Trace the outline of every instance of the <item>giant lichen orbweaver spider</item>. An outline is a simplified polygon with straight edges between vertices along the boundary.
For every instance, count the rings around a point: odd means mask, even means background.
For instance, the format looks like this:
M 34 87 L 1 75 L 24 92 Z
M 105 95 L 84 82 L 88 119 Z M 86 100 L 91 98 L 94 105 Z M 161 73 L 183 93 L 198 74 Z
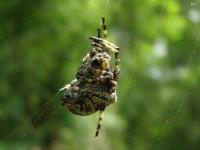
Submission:
M 117 86 L 120 70 L 120 66 L 119 47 L 110 42 L 105 39 L 107 35 L 107 29 L 104 16 L 102 18 L 101 29 L 98 29 L 97 37 L 90 37 L 92 47 L 89 53 L 83 58 L 82 62 L 79 67 L 76 74 L 76 78 L 59 90 L 62 94 L 61 99 L 63 101 L 63 105 L 67 107 L 69 111 L 75 114 L 83 116 L 92 114 L 98 111 L 100 111 L 99 119 L 95 137 L 97 137 L 99 133 L 102 124 L 103 116 L 106 107 L 111 104 L 117 101 L 117 96 L 116 92 Z M 111 63 L 111 57 L 110 52 L 114 52 L 115 61 L 114 62 L 114 67 Z

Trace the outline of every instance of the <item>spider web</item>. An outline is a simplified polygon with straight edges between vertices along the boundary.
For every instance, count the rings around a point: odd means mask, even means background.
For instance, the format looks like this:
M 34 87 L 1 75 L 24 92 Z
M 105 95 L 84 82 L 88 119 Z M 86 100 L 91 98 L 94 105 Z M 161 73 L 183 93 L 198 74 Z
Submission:
M 160 125 L 161 130 L 159 134 L 158 138 L 154 139 L 153 141 L 153 145 L 152 149 L 162 149 L 162 145 L 166 142 L 166 139 L 169 133 L 180 114 L 190 96 L 197 93 L 200 93 L 200 89 L 192 90 L 194 91 L 189 91 L 185 93 L 185 89 L 187 85 L 187 84 L 191 84 L 194 82 L 194 78 L 193 76 L 191 80 L 189 83 L 186 81 L 185 80 L 181 82 L 180 86 L 179 84 L 179 89 L 177 93 L 175 95 L 175 99 L 172 103 L 170 111 L 167 118 L 164 122 L 163 121 L 161 127 Z M 200 49 L 200 36 L 197 36 L 195 41 L 195 45 L 194 45 L 192 50 L 188 61 L 185 68 L 186 68 L 186 72 L 192 72 L 191 67 L 194 59 L 199 59 L 198 57 Z M 163 0 L 162 2 L 162 6 L 159 14 L 159 18 L 161 18 L 166 13 L 165 9 L 166 5 L 166 0 Z M 199 1 L 191 1 L 187 4 L 192 8 L 195 7 L 199 7 L 200 3 Z M 192 14 L 190 15 L 189 13 L 189 17 L 192 21 L 196 22 L 200 20 L 199 17 L 200 19 L 199 15 L 198 17 Z M 150 35 L 149 41 L 153 40 L 152 39 L 152 36 L 155 31 L 151 30 Z M 116 8 L 119 8 L 122 1 L 120 0 L 120 1 Z M 159 21 L 156 23 L 159 24 Z M 191 12 L 194 13 L 196 12 Z
M 171 111 L 170 111 L 166 120 L 162 123 L 161 127 L 161 131 L 158 138 L 153 141 L 154 142 L 153 149 L 161 149 L 162 145 L 165 141 L 172 127 L 176 120 L 179 116 L 179 114 L 184 107 L 185 103 L 186 103 L 187 97 L 191 96 L 192 94 L 199 93 L 200 89 L 198 89 L 194 91 L 189 91 L 186 93 L 184 93 L 184 89 L 188 83 L 185 81 L 183 82 L 182 82 L 177 93 L 174 101 L 171 107 Z M 1 141 L 0 142 L 2 143 L 6 142 L 19 130 L 26 127 L 29 124 L 30 120 L 34 120 L 33 125 L 38 123 L 42 114 L 46 112 L 49 106 L 49 105 L 53 103 L 58 93 L 56 93 L 56 94 L 40 107 L 35 110 L 30 117 L 26 120 L 17 128 L 10 132 L 10 134 Z M 196 39 L 196 40 L 195 44 L 186 67 L 187 70 L 190 71 L 191 65 L 194 59 L 195 57 L 196 59 L 198 52 L 199 54 L 200 46 L 200 39 L 199 35 Z M 32 134 L 36 135 L 41 126 L 36 132 L 36 133 L 31 133 L 28 131 L 24 131 L 21 136 L 18 140 L 16 144 L 16 146 L 20 146 L 19 145 L 28 135 Z M 106 0 L 105 9 L 103 14 L 106 16 L 108 15 L 107 12 L 110 6 L 112 1 L 110 0 Z M 53 118 L 58 110 L 59 109 L 55 109 L 54 112 L 51 112 L 51 117 L 46 119 L 44 122 L 45 122 L 43 126 L 47 125 L 49 121 Z M 162 8 L 159 14 L 159 18 L 163 16 L 165 12 L 165 1 L 167 0 L 163 0 L 162 4 Z M 190 6 L 192 7 L 196 7 L 200 5 L 200 3 L 195 1 L 191 1 Z M 116 8 L 117 10 L 120 6 L 123 0 L 119 0 L 118 5 L 117 3 Z M 91 149 L 92 146 L 95 140 L 91 140 L 90 144 L 88 149 Z M 150 35 L 154 33 L 153 29 L 150 33 Z M 194 82 L 193 78 L 190 82 Z M 105 134 L 104 130 L 103 133 L 101 134 Z M 151 39 L 148 40 L 151 41 Z
M 30 117 L 22 122 L 19 126 L 10 132 L 11 133 L 7 135 L 4 139 L 0 141 L 1 144 L 6 142 L 16 134 L 18 134 L 16 133 L 24 128 L 26 129 L 29 125 L 29 124 L 32 120 L 32 124 L 33 126 L 37 124 L 40 120 L 41 116 L 47 112 L 47 110 L 51 104 L 52 104 L 56 101 L 54 101 L 58 94 L 58 92 L 53 96 L 51 97 L 53 98 L 48 99 L 43 105 L 39 107 L 33 112 L 32 112 Z M 36 135 L 38 131 L 42 126 L 37 129 L 36 133 L 31 133 L 31 131 L 25 131 L 23 132 L 21 137 L 18 139 L 16 144 L 15 145 L 15 146 L 19 146 L 19 144 L 27 137 L 25 136 L 32 135 Z M 53 117 L 56 113 L 56 111 L 59 109 L 54 109 L 54 111 L 49 113 L 50 116 L 51 114 L 51 117 L 47 118 L 44 122 L 43 126 L 45 126 Z
M 198 93 L 200 92 L 200 89 L 198 89 L 194 91 L 189 91 L 186 93 L 184 93 L 184 89 L 186 86 L 186 81 L 184 81 L 180 86 L 178 92 L 177 92 L 175 100 L 173 104 L 172 105 L 171 110 L 166 120 L 161 127 L 162 128 L 160 134 L 158 138 L 155 142 L 155 149 L 161 149 L 162 144 L 164 143 L 166 138 L 170 131 L 177 118 L 179 114 L 183 108 L 185 103 L 186 103 L 187 98 L 193 94 Z M 196 43 L 194 49 L 193 47 L 192 53 L 189 60 L 187 65 L 186 68 L 188 71 L 189 73 L 190 71 L 191 64 L 195 56 L 200 48 L 199 45 L 200 39 L 198 36 L 196 39 Z M 194 77 L 193 76 L 190 82 L 192 83 L 194 81 Z
M 193 76 L 190 82 L 191 83 L 187 83 L 185 80 L 180 84 L 178 92 L 177 91 L 176 96 L 174 102 L 172 103 L 171 110 L 169 113 L 167 118 L 166 121 L 165 120 L 162 126 L 161 124 L 161 131 L 158 138 L 154 141 L 154 144 L 153 149 L 160 150 L 158 149 L 162 149 L 162 145 L 167 141 L 165 141 L 171 129 L 176 120 L 177 120 L 178 116 L 186 103 L 186 100 L 188 100 L 188 97 L 192 95 L 200 92 L 200 89 L 199 89 L 192 91 L 188 91 L 186 94 L 184 90 L 187 84 L 192 84 L 194 82 L 194 78 Z M 195 44 L 193 48 L 192 52 L 190 55 L 189 60 L 186 66 L 186 72 L 192 72 L 191 68 L 190 70 L 193 61 L 198 55 L 200 48 L 200 38 L 198 35 L 196 38 Z M 160 17 L 164 14 L 165 2 L 164 0 L 162 3 L 162 9 L 160 13 Z M 190 6 L 193 7 L 199 6 L 199 3 L 194 1 L 191 1 Z

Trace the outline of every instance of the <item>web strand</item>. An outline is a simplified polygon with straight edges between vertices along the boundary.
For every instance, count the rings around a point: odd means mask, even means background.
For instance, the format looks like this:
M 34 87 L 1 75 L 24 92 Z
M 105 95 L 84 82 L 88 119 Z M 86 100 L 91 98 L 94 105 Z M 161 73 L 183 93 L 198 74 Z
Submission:
M 4 143 L 8 141 L 11 137 L 17 133 L 17 131 L 21 129 L 26 127 L 31 121 L 32 120 L 36 117 L 36 119 L 33 121 L 33 125 L 36 125 L 34 124 L 38 123 L 39 119 L 43 113 L 45 113 L 47 109 L 52 102 L 53 99 L 57 96 L 58 92 L 56 94 L 41 106 L 38 108 L 32 113 L 31 112 L 31 116 L 27 119 L 20 125 L 10 132 L 11 133 L 7 135 L 9 136 L 6 136 L 2 141 L 1 139 L 0 143 Z M 16 144 L 16 146 L 19 145 L 28 134 L 28 131 L 24 131 L 23 135 L 22 135 Z M 39 116 L 37 117 L 35 116 Z
M 156 149 L 159 149 L 162 144 L 163 144 L 164 140 L 167 136 L 170 131 L 171 128 L 173 124 L 176 120 L 179 112 L 180 112 L 184 105 L 186 100 L 187 96 L 191 95 L 193 92 L 192 93 L 190 92 L 184 95 L 185 96 L 180 96 L 182 95 L 184 91 L 183 90 L 186 85 L 186 82 L 184 82 L 181 84 L 176 97 L 175 100 L 174 104 L 172 105 L 172 109 L 169 115 L 167 120 L 165 122 L 162 128 L 160 135 L 158 139 L 158 146 L 157 144 Z M 186 66 L 187 70 L 190 70 L 190 67 L 193 59 L 199 48 L 200 37 L 197 37 L 195 46 L 193 50 L 187 65 Z M 190 81 L 193 82 L 193 79 Z
M 4 143 L 8 141 L 11 137 L 17 133 L 17 131 L 27 126 L 32 119 L 33 121 L 32 125 L 34 126 L 35 125 L 39 122 L 42 115 L 46 113 L 49 107 L 54 101 L 53 101 L 59 93 L 58 91 L 56 94 L 49 99 L 41 106 L 34 111 L 29 118 L 25 120 L 22 124 L 17 127 L 12 131 L 11 131 L 9 135 L 4 138 L 4 139 L 0 141 L 0 143 Z M 18 146 L 25 138 L 27 136 L 32 133 L 28 133 L 31 131 L 24 131 L 22 136 L 20 138 L 15 145 L 16 146 Z M 56 109 L 57 110 L 56 108 L 54 111 L 49 114 L 52 114 L 52 116 L 48 118 L 48 119 L 44 121 L 44 124 L 47 124 L 53 117 L 56 113 Z M 89 46 L 88 46 L 85 51 L 88 51 L 89 50 Z M 37 132 L 39 130 L 38 128 Z M 33 119 L 34 118 L 36 119 Z

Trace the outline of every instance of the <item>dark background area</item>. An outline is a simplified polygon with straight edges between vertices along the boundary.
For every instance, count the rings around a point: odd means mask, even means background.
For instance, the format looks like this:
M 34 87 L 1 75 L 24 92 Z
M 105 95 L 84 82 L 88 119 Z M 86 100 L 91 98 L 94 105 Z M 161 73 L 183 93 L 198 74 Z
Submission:
M 200 146 L 200 58 L 200 1 L 196 0 L 98 0 L 79 0 L 75 1 L 63 0 L 5 0 L 0 2 L 0 150 L 74 150 L 78 149 L 89 150 L 173 150 L 198 150 Z M 106 17 L 108 26 L 108 40 L 121 47 L 121 72 L 118 87 L 118 102 L 108 107 L 105 113 L 102 129 L 99 138 L 94 138 L 98 117 L 98 113 L 90 116 L 82 117 L 71 114 L 66 108 L 62 107 L 57 92 L 63 85 L 70 82 L 74 77 L 81 60 L 88 51 L 90 46 L 88 37 L 96 35 L 96 30 L 99 26 L 102 15 Z

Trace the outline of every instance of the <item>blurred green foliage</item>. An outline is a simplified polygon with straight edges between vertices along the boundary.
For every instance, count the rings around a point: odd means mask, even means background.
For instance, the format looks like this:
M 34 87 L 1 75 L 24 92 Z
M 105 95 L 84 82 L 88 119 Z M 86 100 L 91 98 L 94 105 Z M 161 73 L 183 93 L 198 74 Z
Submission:
M 0 150 L 14 149 L 19 150 L 74 150 L 78 149 L 93 150 L 158 150 L 198 150 L 200 146 L 200 86 L 200 2 L 196 0 L 139 0 L 79 0 L 75 1 L 61 0 L 28 0 L 5 0 L 0 2 L 0 121 Z M 106 16 L 109 34 L 107 38 L 121 48 L 121 72 L 118 91 L 118 103 L 114 104 L 107 108 L 100 137 L 95 139 L 94 135 L 98 118 L 98 113 L 86 117 L 82 117 L 71 114 L 62 106 L 56 91 L 74 78 L 79 63 L 88 50 L 89 44 L 88 37 L 95 35 L 100 22 L 101 16 Z

